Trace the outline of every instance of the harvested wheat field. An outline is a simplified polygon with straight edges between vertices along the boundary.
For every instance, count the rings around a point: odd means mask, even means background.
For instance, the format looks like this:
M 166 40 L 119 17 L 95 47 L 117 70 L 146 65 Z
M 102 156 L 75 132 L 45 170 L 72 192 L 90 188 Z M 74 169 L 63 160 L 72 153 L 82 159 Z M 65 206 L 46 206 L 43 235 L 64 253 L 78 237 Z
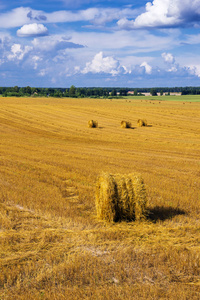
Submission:
M 124 100 L 81 99 L 29 98 L 0 98 L 0 299 L 34 299 L 116 299 L 200 299 L 200 115 L 200 102 L 174 101 L 154 101 L 154 106 L 148 101 L 132 100 L 128 102 Z M 146 219 L 116 222 L 108 222 L 97 218 L 95 202 L 95 190 L 97 179 L 102 172 L 110 174 L 141 174 L 144 181 L 147 198 L 147 214 Z M 136 126 L 124 131 L 119 125 L 124 118 Z M 92 130 L 88 126 L 87 121 L 98 120 L 99 127 Z M 148 126 L 137 127 L 137 119 L 148 119 Z

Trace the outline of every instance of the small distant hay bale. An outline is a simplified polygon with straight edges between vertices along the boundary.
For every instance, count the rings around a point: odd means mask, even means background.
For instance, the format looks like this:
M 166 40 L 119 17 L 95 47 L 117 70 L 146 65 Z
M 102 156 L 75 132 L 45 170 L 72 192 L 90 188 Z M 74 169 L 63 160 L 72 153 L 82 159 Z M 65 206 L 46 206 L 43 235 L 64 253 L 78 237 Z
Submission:
M 121 128 L 131 128 L 131 122 L 123 121 L 121 121 Z
M 142 120 L 143 119 L 138 119 L 137 124 L 138 128 L 139 127 L 147 126 L 147 120 L 146 119 Z
M 139 220 L 145 218 L 146 212 L 146 192 L 143 180 L 140 174 L 136 174 L 122 175 L 118 174 L 114 175 L 107 173 L 103 173 L 97 178 L 96 191 L 96 205 L 97 217 L 100 219 L 105 220 L 110 222 L 114 222 L 122 220 Z
M 88 121 L 88 127 L 91 128 L 97 128 L 98 126 L 98 122 L 93 120 L 89 120 L 91 121 Z

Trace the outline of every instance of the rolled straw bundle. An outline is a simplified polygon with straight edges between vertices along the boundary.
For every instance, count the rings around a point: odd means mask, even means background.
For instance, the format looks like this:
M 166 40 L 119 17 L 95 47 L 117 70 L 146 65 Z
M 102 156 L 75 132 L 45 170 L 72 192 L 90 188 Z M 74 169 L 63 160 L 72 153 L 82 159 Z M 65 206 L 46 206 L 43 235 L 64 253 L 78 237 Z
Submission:
M 117 221 L 125 219 L 128 220 L 138 220 L 145 217 L 146 209 L 146 193 L 144 185 L 143 180 L 140 175 L 136 174 L 130 174 L 125 176 L 120 174 L 112 175 L 108 173 L 102 173 L 98 178 L 96 186 L 96 203 L 97 217 L 100 219 L 110 221 Z
M 121 121 L 121 128 L 131 128 L 131 123 L 126 121 Z
M 88 121 L 88 127 L 91 128 L 97 128 L 98 126 L 98 122 L 93 120 L 89 120 L 91 121 Z
M 143 119 L 145 120 L 139 119 L 138 119 L 137 123 L 138 127 L 147 126 L 147 120 Z

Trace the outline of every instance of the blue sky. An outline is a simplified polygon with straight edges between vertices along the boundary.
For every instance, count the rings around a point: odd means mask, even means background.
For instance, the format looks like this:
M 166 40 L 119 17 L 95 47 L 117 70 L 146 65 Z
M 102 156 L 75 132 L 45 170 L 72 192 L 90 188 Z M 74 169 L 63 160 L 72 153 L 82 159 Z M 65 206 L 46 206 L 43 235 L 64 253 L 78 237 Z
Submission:
M 200 86 L 200 0 L 155 0 L 150 2 L 142 0 L 109 0 L 105 1 L 95 0 L 17 0 L 0 0 L 0 86 L 25 86 L 29 85 L 33 87 L 69 87 L 73 84 L 77 87 L 91 87 L 95 86 L 108 87 L 129 87 Z

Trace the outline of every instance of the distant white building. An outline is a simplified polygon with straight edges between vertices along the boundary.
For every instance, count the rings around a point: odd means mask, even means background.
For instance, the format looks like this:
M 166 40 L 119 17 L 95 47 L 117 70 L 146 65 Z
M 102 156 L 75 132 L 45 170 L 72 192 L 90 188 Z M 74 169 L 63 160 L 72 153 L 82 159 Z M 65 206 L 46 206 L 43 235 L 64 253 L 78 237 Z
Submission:
M 170 92 L 170 95 L 175 96 L 181 96 L 181 92 Z M 142 92 L 143 95 L 147 96 L 151 96 L 150 92 Z M 134 93 L 134 91 L 128 91 L 127 95 L 128 94 L 129 95 L 133 95 Z M 163 92 L 163 96 L 168 95 L 168 92 Z M 158 92 L 157 95 L 160 96 L 160 92 Z

